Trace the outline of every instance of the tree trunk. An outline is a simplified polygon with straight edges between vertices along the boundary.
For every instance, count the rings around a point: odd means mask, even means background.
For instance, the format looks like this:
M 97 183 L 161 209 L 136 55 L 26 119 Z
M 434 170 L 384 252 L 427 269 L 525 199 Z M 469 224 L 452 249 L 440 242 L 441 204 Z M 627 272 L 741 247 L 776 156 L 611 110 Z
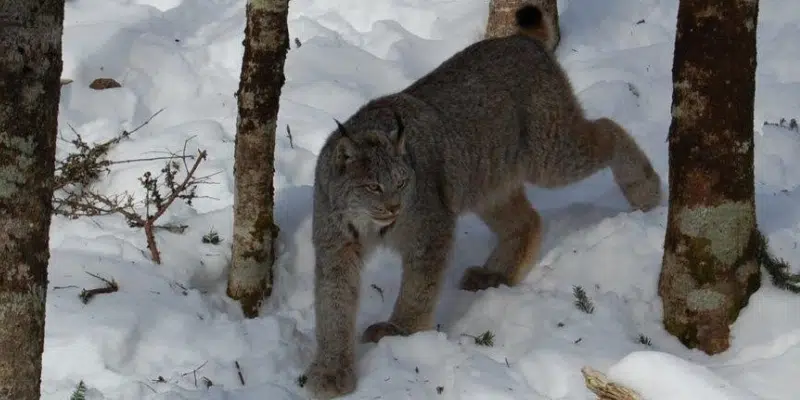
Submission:
M 757 238 L 754 199 L 754 149 L 753 136 L 758 0 L 680 0 L 678 15 L 673 67 L 672 121 L 669 130 L 669 207 L 659 288 L 663 303 L 663 321 L 666 329 L 689 348 L 697 348 L 709 354 L 719 353 L 729 348 L 729 328 L 760 284 L 760 270 L 756 260 Z
M 0 399 L 40 399 L 41 363 L 44 340 L 45 304 L 47 285 L 47 268 L 49 261 L 49 234 L 52 205 L 53 179 L 62 65 L 61 42 L 65 0 L 17 1 L 3 0 L 0 4 Z
M 264 298 L 271 294 L 272 280 L 272 265 L 274 261 L 274 240 L 278 230 L 273 218 L 274 192 L 273 182 L 275 134 L 280 95 L 284 80 L 283 68 L 289 41 L 287 24 L 288 0 L 249 0 L 247 4 L 244 51 L 239 89 L 237 93 L 239 113 L 237 124 L 234 171 L 235 181 L 232 261 L 228 279 L 227 295 L 240 302 L 245 315 L 250 318 L 255 317 Z
M 560 41 L 560 31 L 557 4 L 557 0 L 491 0 L 489 7 L 489 15 L 487 25 L 485 38 L 504 37 L 515 33 L 517 30 L 515 19 L 516 10 L 526 3 L 537 5 L 542 12 L 546 26 L 545 30 L 546 34 L 542 41 L 548 50 L 553 51 L 556 49 Z

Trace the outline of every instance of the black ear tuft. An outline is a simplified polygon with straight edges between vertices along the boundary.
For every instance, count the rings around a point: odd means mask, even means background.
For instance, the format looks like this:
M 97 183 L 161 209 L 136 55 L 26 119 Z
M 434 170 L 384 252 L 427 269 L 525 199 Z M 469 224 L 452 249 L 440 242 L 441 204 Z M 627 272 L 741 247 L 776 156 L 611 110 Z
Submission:
M 348 137 L 348 134 L 341 122 L 334 118 L 334 120 L 337 126 L 337 128 L 342 135 L 343 136 Z

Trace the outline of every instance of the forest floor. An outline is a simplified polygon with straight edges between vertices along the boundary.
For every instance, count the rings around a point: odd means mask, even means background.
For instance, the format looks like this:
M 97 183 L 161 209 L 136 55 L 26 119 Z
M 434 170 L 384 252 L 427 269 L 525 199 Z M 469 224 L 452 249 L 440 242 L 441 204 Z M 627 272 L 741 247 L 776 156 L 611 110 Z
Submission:
M 291 44 L 285 68 L 287 80 L 282 92 L 275 156 L 276 216 L 280 231 L 275 288 L 260 317 L 247 320 L 224 292 L 232 229 L 233 165 L 237 89 L 241 63 L 245 0 L 69 0 L 66 9 L 63 77 L 74 81 L 61 89 L 59 158 L 67 155 L 77 132 L 87 143 L 108 140 L 137 126 L 164 108 L 146 125 L 112 148 L 109 159 L 123 160 L 162 156 L 169 152 L 208 150 L 208 157 L 196 174 L 213 175 L 209 184 L 200 185 L 191 206 L 178 200 L 158 222 L 189 226 L 182 234 L 159 230 L 155 236 L 164 262 L 151 263 L 142 229 L 129 227 L 121 215 L 73 219 L 55 217 L 52 225 L 42 399 L 67 400 L 80 380 L 88 387 L 86 399 L 302 399 L 308 396 L 297 382 L 314 352 L 313 255 L 310 239 L 311 188 L 316 157 L 336 118 L 343 121 L 368 99 L 401 89 L 483 34 L 488 13 L 488 0 L 291 1 L 289 17 Z M 593 399 L 581 380 L 581 367 L 589 365 L 636 389 L 651 400 L 698 399 L 796 399 L 800 364 L 800 297 L 777 289 L 767 278 L 732 328 L 732 348 L 713 357 L 685 348 L 662 328 L 657 286 L 667 212 L 666 201 L 650 213 L 631 212 L 607 170 L 563 190 L 529 189 L 529 198 L 542 213 L 547 232 L 538 264 L 521 286 L 468 294 L 455 286 L 465 267 L 482 263 L 496 240 L 473 214 L 459 220 L 456 245 L 437 312 L 438 330 L 359 347 L 359 387 L 349 399 Z M 614 117 L 636 137 L 667 184 L 667 133 L 670 121 L 672 53 L 678 0 L 563 0 L 559 2 L 563 33 L 557 54 L 589 115 Z M 755 108 L 757 219 L 776 255 L 800 266 L 800 133 L 797 128 L 764 125 L 800 116 L 800 4 L 793 0 L 762 0 L 758 26 L 758 66 Z M 400 267 L 397 256 L 383 251 L 370 260 L 363 277 L 359 330 L 388 316 L 399 287 Z M 137 179 L 147 170 L 158 173 L 165 161 L 117 163 L 95 188 L 106 195 L 129 192 L 141 199 L 143 191 Z M 80 290 L 104 285 L 89 273 L 118 282 L 118 292 L 98 295 L 85 304 L 79 298 Z M 591 314 L 575 307 L 574 286 L 582 287 L 594 306 Z M 95 92 L 87 86 L 101 76 L 116 79 L 123 87 Z M 493 346 L 478 345 L 472 337 L 492 331 Z M 211 230 L 219 233 L 220 244 L 202 243 Z

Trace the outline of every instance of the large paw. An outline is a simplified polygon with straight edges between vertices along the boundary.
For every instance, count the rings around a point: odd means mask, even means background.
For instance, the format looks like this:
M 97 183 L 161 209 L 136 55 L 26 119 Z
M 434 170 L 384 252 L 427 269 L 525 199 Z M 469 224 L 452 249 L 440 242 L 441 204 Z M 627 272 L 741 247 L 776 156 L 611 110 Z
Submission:
M 661 181 L 657 173 L 648 165 L 641 174 L 642 178 L 629 182 L 621 182 L 618 178 L 618 183 L 624 195 L 631 206 L 636 210 L 648 211 L 654 208 L 660 204 L 662 199 Z
M 315 399 L 326 400 L 352 393 L 356 387 L 356 377 L 354 365 L 341 363 L 332 365 L 328 365 L 317 362 L 313 362 L 305 373 L 306 379 L 305 387 Z
M 409 333 L 396 325 L 389 322 L 380 322 L 371 325 L 366 329 L 362 335 L 361 341 L 364 343 L 370 343 L 368 342 L 376 343 L 385 336 L 407 336 Z
M 491 287 L 497 287 L 500 285 L 508 285 L 508 280 L 503 274 L 489 270 L 480 266 L 473 266 L 466 269 L 460 283 L 461 289 L 469 291 L 477 291 L 484 290 Z

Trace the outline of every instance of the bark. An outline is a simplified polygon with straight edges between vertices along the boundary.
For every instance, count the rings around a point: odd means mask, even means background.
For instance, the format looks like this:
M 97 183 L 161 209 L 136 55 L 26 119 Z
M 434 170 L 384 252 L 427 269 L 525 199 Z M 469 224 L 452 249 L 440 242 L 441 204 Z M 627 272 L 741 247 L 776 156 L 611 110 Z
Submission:
M 280 95 L 284 80 L 283 68 L 289 41 L 287 24 L 288 0 L 249 0 L 247 4 L 244 51 L 239 89 L 237 93 L 239 112 L 235 148 L 234 172 L 236 185 L 234 198 L 234 231 L 232 249 L 232 261 L 228 279 L 227 295 L 241 302 L 243 313 L 248 317 L 255 317 L 264 298 L 271 294 L 272 280 L 272 265 L 274 261 L 274 239 L 277 235 L 277 229 L 273 217 L 274 193 L 273 183 L 275 134 Z
M 0 4 L 0 399 L 40 399 L 41 363 L 44 339 L 45 303 L 47 284 L 47 266 L 50 258 L 49 237 L 53 178 L 62 64 L 61 43 L 64 8 L 64 0 L 3 0 Z
M 557 0 L 491 0 L 489 7 L 489 15 L 487 25 L 485 38 L 490 38 L 508 36 L 515 33 L 517 29 L 515 19 L 516 10 L 524 4 L 528 3 L 538 5 L 542 11 L 544 19 L 552 31 L 544 42 L 546 48 L 552 52 L 556 49 L 560 41 L 560 31 L 557 4 Z
M 709 354 L 716 354 L 729 348 L 729 328 L 760 284 L 760 270 L 756 260 L 756 222 L 754 202 L 753 137 L 758 0 L 681 0 L 678 13 L 673 69 L 672 121 L 669 130 L 669 207 L 659 288 L 663 303 L 663 321 L 666 329 L 689 348 L 697 348 Z

